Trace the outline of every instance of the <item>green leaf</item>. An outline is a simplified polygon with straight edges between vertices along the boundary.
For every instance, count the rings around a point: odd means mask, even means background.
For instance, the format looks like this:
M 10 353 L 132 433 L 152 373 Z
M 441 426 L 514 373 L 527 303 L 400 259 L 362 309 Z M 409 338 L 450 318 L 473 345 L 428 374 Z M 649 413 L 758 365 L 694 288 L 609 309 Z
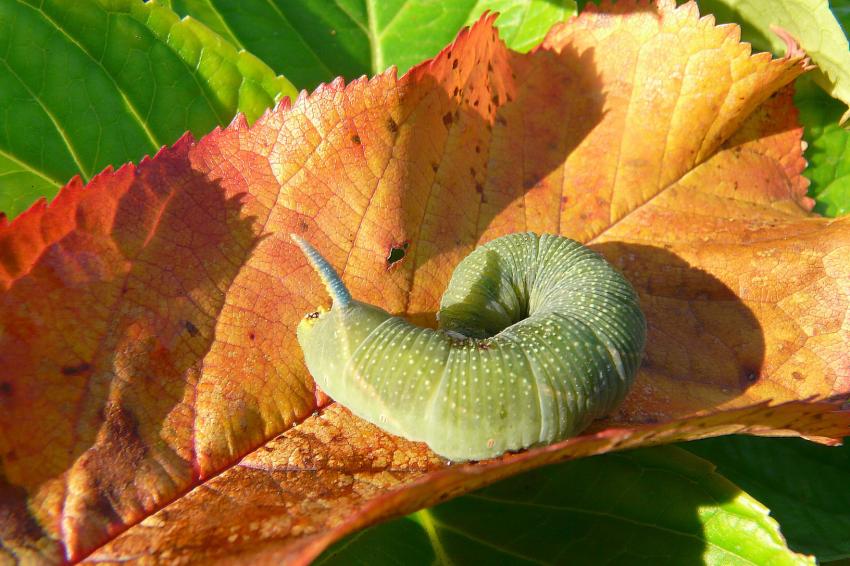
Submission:
M 668 446 L 578 460 L 536 470 L 396 521 L 357 533 L 331 547 L 316 563 L 320 564 L 551 563 L 588 564 L 714 564 L 728 566 L 739 564 L 812 564 L 811 560 L 787 550 L 777 525 L 762 505 L 713 470 L 713 465 L 679 448 Z
M 252 121 L 279 98 L 297 94 L 291 84 L 253 56 L 237 49 L 196 21 L 182 21 L 166 7 L 137 0 L 95 0 L 51 1 L 20 0 L 0 3 L 0 127 L 0 210 L 13 217 L 40 196 L 51 196 L 76 173 L 86 181 L 109 165 L 119 165 L 157 151 L 161 146 L 175 142 L 187 129 L 198 136 L 229 122 L 239 110 Z
M 500 13 L 496 23 L 500 31 L 500 36 L 510 48 L 521 52 L 525 52 L 537 46 L 543 39 L 553 24 L 567 19 L 577 13 L 577 8 L 574 0 L 527 0 L 520 1 L 510 0 L 479 0 L 469 14 L 465 25 L 470 25 L 479 19 L 482 13 L 486 10 Z
M 449 3 L 430 0 L 339 0 L 332 2 L 303 0 L 296 2 L 289 0 L 171 0 L 170 4 L 176 12 L 198 19 L 239 46 L 259 56 L 278 72 L 286 75 L 298 86 L 311 89 L 338 76 L 352 79 L 362 75 L 374 75 L 395 64 L 401 74 L 414 65 L 432 56 L 453 39 L 460 28 L 477 20 L 486 9 L 502 13 L 496 23 L 504 40 L 514 49 L 527 50 L 539 43 L 553 23 L 565 19 L 576 12 L 575 0 L 454 0 Z
M 804 174 L 811 182 L 808 194 L 816 199 L 815 211 L 828 216 L 839 216 L 850 212 L 850 131 L 839 126 L 838 122 L 844 109 L 842 104 L 828 95 L 805 77 L 801 77 L 796 84 L 795 102 L 800 112 L 800 119 L 804 126 L 805 139 L 808 145 L 805 154 L 809 164 Z
M 771 514 L 781 525 L 790 547 L 799 552 L 813 554 L 820 560 L 834 560 L 850 556 L 850 481 L 850 444 L 839 447 L 829 447 L 818 445 L 799 439 L 776 439 L 741 436 L 735 436 L 698 441 L 687 445 L 688 450 L 712 461 L 720 472 L 771 509 Z
M 742 37 L 753 44 L 757 49 L 783 53 L 785 48 L 784 42 L 770 27 L 777 26 L 788 32 L 806 52 L 819 69 L 813 72 L 817 83 L 834 97 L 850 106 L 850 50 L 846 36 L 826 0 L 699 0 L 701 13 L 713 13 L 719 22 L 732 22 L 740 24 L 743 29 Z M 846 17 L 847 7 L 842 3 L 839 13 Z M 845 120 L 850 115 L 845 107 Z

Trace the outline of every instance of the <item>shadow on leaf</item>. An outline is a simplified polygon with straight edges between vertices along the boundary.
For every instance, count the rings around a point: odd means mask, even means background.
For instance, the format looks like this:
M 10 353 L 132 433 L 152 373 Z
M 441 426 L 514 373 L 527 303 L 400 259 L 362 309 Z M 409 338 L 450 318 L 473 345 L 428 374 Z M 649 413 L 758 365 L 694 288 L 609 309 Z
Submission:
M 44 229 L 70 229 L 26 267 L 28 275 L 17 277 L 2 297 L 3 332 L 0 336 L 0 410 L 3 433 L 3 469 L 11 509 L 28 508 L 21 498 L 46 499 L 47 513 L 56 513 L 65 536 L 66 554 L 72 559 L 103 542 L 105 532 L 121 529 L 176 496 L 183 488 L 181 482 L 196 480 L 193 399 L 202 361 L 216 337 L 217 316 L 224 304 L 224 293 L 255 246 L 254 219 L 243 215 L 241 197 L 228 198 L 218 183 L 191 169 L 185 155 L 188 143 L 179 142 L 142 168 L 128 167 L 96 177 L 88 187 L 65 187 L 45 215 L 67 215 Z M 18 541 L 15 524 L 50 524 L 30 505 L 31 520 L 0 521 L 0 534 L 6 546 L 30 546 L 33 532 Z M 24 215 L 17 221 L 19 231 L 38 230 Z M 6 256 L 2 260 L 8 273 L 25 268 Z M 168 482 L 152 492 L 147 485 Z
M 734 291 L 713 276 L 693 266 L 675 254 L 661 247 L 621 242 L 606 242 L 591 246 L 622 272 L 637 290 L 647 321 L 648 333 L 644 359 L 633 387 L 617 414 L 611 420 L 615 422 L 654 423 L 672 413 L 686 414 L 720 407 L 739 396 L 760 379 L 765 353 L 765 341 L 762 328 L 752 311 L 738 297 Z

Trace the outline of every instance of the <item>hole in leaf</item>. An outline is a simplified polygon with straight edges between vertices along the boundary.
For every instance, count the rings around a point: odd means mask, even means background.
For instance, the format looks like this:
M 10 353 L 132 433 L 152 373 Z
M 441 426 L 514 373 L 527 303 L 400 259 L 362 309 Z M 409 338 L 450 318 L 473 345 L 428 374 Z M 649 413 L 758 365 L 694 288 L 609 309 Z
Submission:
M 409 246 L 409 242 L 404 242 L 399 246 L 392 246 L 386 259 L 388 267 L 390 267 L 402 260 L 405 256 L 407 250 Z

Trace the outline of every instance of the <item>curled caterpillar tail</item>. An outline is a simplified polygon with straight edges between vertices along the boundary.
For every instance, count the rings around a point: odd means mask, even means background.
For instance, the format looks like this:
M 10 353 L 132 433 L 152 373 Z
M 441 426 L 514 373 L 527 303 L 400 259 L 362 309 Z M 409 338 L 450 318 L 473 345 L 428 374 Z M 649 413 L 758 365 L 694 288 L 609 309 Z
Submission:
M 458 265 L 441 300 L 438 330 L 418 327 L 377 307 L 353 300 L 332 268 L 308 243 L 293 237 L 322 277 L 335 302 L 331 310 L 311 314 L 298 325 L 298 337 L 308 369 L 321 389 L 354 413 L 389 432 L 427 443 L 437 454 L 456 461 L 483 459 L 532 446 L 554 442 L 578 434 L 594 419 L 611 413 L 625 396 L 640 365 L 647 327 L 632 286 L 598 254 L 567 237 L 524 233 L 505 236 L 476 249 Z
M 319 252 L 314 247 L 301 237 L 295 234 L 290 234 L 291 239 L 298 245 L 313 267 L 323 280 L 329 294 L 335 303 L 342 307 L 348 306 L 352 300 L 350 293 L 335 270 Z

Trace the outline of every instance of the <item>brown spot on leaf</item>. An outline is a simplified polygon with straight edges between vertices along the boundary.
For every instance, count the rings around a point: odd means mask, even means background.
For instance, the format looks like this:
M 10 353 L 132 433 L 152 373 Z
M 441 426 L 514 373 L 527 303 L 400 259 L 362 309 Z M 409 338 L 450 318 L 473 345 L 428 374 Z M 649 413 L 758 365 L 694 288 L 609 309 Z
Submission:
M 61 373 L 66 376 L 74 376 L 89 372 L 92 368 L 91 364 L 87 362 L 83 362 L 79 364 L 72 366 L 63 366 L 61 369 Z
M 125 441 L 129 440 L 135 443 L 138 438 L 138 423 L 134 415 L 126 408 L 116 403 L 107 403 L 102 412 L 107 429 L 107 434 L 111 440 Z
M 193 337 L 197 336 L 199 333 L 199 329 L 190 321 L 184 321 L 184 326 L 187 332 Z
M 5 382 L 0 382 L 0 395 L 7 397 L 11 395 L 13 391 L 13 387 L 11 383 L 3 381 Z
M 387 118 L 387 127 L 390 132 L 394 134 L 398 132 L 398 125 L 392 117 Z
M 447 127 L 451 126 L 451 125 L 453 121 L 453 117 L 451 112 L 448 112 L 443 116 L 442 120 L 445 126 Z
M 361 139 L 359 135 L 355 134 L 351 136 L 351 141 L 356 144 L 359 145 L 361 144 Z
M 78 481 L 85 482 L 88 494 L 87 503 L 88 512 L 108 522 L 117 524 L 121 519 L 117 511 L 130 493 L 138 489 L 134 482 L 140 473 L 147 455 L 147 449 L 140 436 L 139 424 L 135 416 L 126 408 L 116 403 L 109 402 L 103 407 L 101 414 L 103 421 L 103 440 L 77 462 L 82 476 Z

